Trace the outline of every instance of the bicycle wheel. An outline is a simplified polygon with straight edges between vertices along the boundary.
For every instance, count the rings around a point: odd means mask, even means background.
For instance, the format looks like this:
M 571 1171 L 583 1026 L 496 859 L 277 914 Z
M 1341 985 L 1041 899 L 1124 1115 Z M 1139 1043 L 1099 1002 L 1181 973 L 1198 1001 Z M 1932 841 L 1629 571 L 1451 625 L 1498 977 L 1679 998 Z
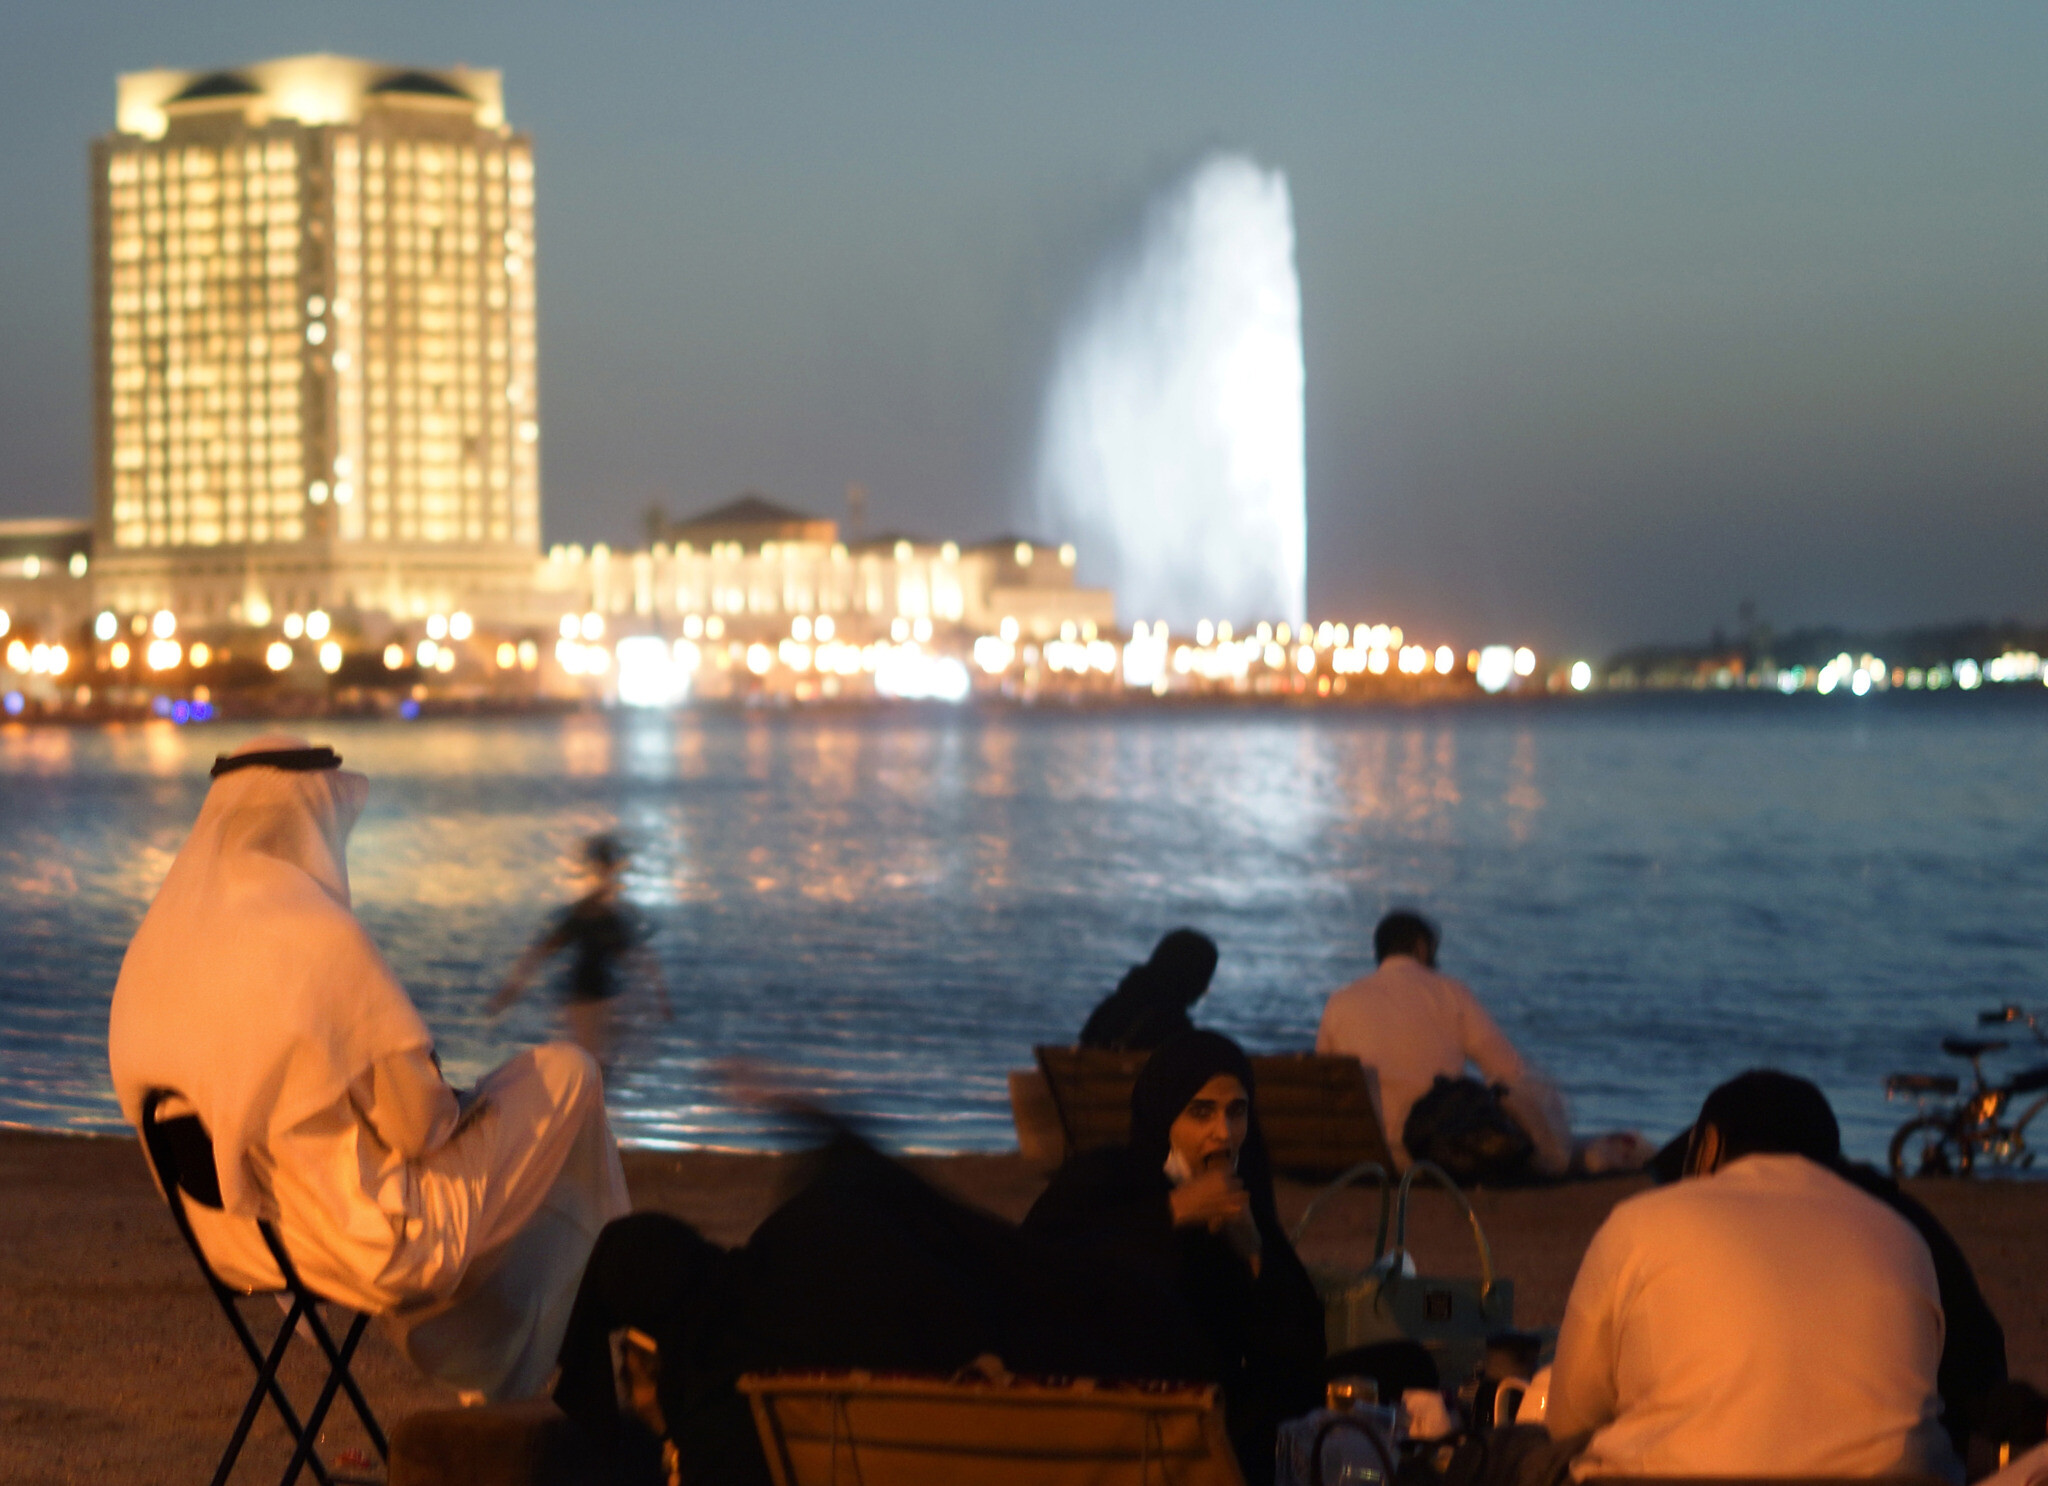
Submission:
M 2030 1125 L 2048 1105 L 2048 1094 L 2044 1094 L 2015 1120 L 2011 1128 L 2010 1147 L 2013 1165 L 2023 1168 L 2033 1167 L 2035 1153 L 2026 1147 L 2026 1135 Z M 2048 1134 L 2048 1124 L 2044 1124 L 2044 1134 Z
M 1889 1148 L 1889 1167 L 1894 1177 L 1968 1175 L 1973 1164 L 1970 1150 L 1952 1139 L 1948 1122 L 1939 1116 L 1923 1115 L 1908 1121 L 1895 1133 Z

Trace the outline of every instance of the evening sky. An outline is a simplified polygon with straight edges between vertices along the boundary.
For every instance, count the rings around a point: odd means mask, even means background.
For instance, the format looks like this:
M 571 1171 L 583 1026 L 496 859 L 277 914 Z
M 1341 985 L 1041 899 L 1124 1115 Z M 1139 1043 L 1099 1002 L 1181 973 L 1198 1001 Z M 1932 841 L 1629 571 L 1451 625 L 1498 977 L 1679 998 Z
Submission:
M 1701 633 L 1751 597 L 1774 622 L 1910 623 L 1974 615 L 2048 618 L 2038 575 L 2048 546 L 2048 9 L 2037 5 L 1564 6 L 1111 4 L 901 5 L 322 4 L 81 2 L 0 8 L 0 516 L 88 512 L 88 140 L 111 127 L 115 74 L 153 66 L 208 67 L 311 51 L 503 69 L 508 117 L 536 139 L 545 522 L 549 540 L 632 541 L 650 503 L 685 512 L 749 489 L 838 516 L 849 480 L 870 489 L 870 526 L 974 540 L 1024 520 L 1043 381 L 1064 319 L 1160 185 L 1212 148 L 1239 149 L 1288 174 L 1295 206 L 1305 325 L 1310 612 L 1390 621 L 1465 644 L 1501 634 L 1578 647 Z

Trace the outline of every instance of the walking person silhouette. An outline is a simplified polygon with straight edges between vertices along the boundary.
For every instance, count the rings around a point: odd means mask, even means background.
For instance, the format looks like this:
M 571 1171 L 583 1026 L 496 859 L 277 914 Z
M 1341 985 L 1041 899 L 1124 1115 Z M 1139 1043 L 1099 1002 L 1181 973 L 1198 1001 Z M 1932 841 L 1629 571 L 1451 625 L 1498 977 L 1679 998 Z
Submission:
M 616 837 L 603 833 L 585 841 L 581 855 L 587 891 L 557 914 L 546 932 L 522 954 L 487 1007 L 494 1017 L 521 997 L 543 965 L 565 949 L 574 950 L 563 1006 L 569 1035 L 608 1072 L 615 1057 L 616 1033 L 613 1003 L 625 989 L 620 972 L 622 967 L 654 990 L 664 1020 L 673 1020 L 673 1011 L 658 960 L 646 946 L 651 933 L 643 916 L 621 894 L 628 854 Z

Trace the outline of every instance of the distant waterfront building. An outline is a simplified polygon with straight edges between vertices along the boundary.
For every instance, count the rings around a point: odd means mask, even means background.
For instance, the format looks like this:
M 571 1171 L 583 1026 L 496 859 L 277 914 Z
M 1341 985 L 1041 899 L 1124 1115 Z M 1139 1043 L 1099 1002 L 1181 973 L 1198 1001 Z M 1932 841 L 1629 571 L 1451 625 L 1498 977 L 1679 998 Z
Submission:
M 91 558 L 91 529 L 88 523 L 67 518 L 0 520 L 0 639 L 44 640 L 75 644 L 79 627 L 91 618 L 94 595 Z
M 94 568 L 101 604 L 125 614 L 168 608 L 195 624 L 265 625 L 288 610 L 331 610 L 339 621 L 413 617 L 460 607 L 513 619 L 530 608 L 540 529 L 531 140 L 506 126 L 496 71 L 420 70 L 317 54 L 220 71 L 131 73 L 119 78 L 117 128 L 93 147 L 95 439 Z
M 657 523 L 656 541 L 636 552 L 554 546 L 541 566 L 538 587 L 568 608 L 638 618 L 662 629 L 696 630 L 715 617 L 720 632 L 746 638 L 787 636 L 793 618 L 827 616 L 847 639 L 888 638 L 894 628 L 921 625 L 976 634 L 996 634 L 1008 620 L 1014 638 L 1056 640 L 1064 630 L 1109 634 L 1116 626 L 1112 592 L 1075 586 L 1075 548 L 1010 536 L 972 545 L 895 534 L 842 542 L 837 523 L 750 494 L 679 521 Z

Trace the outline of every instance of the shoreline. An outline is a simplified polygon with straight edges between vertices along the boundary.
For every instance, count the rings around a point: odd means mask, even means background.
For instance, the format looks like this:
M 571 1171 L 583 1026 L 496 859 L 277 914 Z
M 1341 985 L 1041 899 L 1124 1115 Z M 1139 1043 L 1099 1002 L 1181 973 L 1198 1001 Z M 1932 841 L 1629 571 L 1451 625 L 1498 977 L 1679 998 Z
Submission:
M 0 1478 L 19 1486 L 204 1479 L 210 1474 L 250 1381 L 249 1370 L 157 1196 L 133 1137 L 0 1127 L 0 1186 L 10 1197 L 0 1216 Z M 2048 1182 L 1915 1181 L 1908 1186 L 1955 1233 L 2005 1331 L 2012 1374 L 2048 1391 Z M 1614 1204 L 1647 1185 L 1639 1176 L 1471 1194 L 1502 1274 L 1515 1282 L 1518 1325 L 1556 1325 L 1586 1243 Z M 623 1158 L 634 1206 L 672 1212 L 724 1245 L 740 1243 L 773 1207 L 798 1169 L 793 1154 L 628 1149 Z M 1013 1153 L 911 1157 L 907 1164 L 962 1198 L 1015 1221 L 1044 1186 L 1044 1175 Z M 358 1362 L 358 1375 L 387 1430 L 412 1411 L 452 1405 L 452 1391 L 418 1377 L 372 1327 Z M 1307 1259 L 1359 1266 L 1368 1261 L 1378 1207 L 1371 1193 L 1353 1190 L 1329 1204 L 1301 1246 Z M 1412 1219 L 1412 1247 L 1426 1272 L 1465 1274 L 1476 1268 L 1469 1234 L 1446 1198 L 1425 1190 Z M 259 1477 L 285 1463 L 282 1429 L 267 1417 L 256 1428 L 240 1469 Z M 1293 1223 L 1317 1189 L 1284 1179 L 1276 1185 L 1283 1221 Z M 346 1420 L 329 1431 L 340 1449 L 360 1438 Z M 310 1392 L 305 1373 L 286 1369 L 296 1391 Z

